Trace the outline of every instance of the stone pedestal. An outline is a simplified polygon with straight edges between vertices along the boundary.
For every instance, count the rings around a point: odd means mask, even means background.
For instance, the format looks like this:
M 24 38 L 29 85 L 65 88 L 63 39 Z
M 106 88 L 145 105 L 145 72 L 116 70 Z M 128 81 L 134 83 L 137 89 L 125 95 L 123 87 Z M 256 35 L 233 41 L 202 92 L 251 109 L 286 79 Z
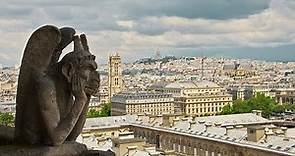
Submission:
M 3 156 L 80 156 L 87 155 L 87 150 L 86 145 L 75 142 L 67 142 L 63 144 L 58 146 L 34 146 L 14 145 L 10 145 L 0 146 L 0 155 Z
M 14 140 L 14 129 L 13 127 L 9 127 L 0 125 L 0 146 L 10 144 L 12 144 Z

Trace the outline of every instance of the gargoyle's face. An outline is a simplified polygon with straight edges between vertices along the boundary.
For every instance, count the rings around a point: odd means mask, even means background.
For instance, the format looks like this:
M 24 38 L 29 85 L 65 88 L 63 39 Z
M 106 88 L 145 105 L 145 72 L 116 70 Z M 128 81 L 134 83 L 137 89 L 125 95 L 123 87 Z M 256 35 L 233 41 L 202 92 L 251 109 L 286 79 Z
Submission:
M 71 83 L 72 87 L 75 87 L 75 85 L 80 84 L 81 89 L 85 91 L 86 95 L 93 95 L 98 92 L 99 82 L 99 75 L 97 71 L 96 72 L 97 65 L 95 61 L 90 59 L 89 60 L 85 59 L 79 64 L 77 64 L 73 65 L 73 68 L 70 68 L 70 72 L 68 73 L 73 73 L 68 77 L 71 77 L 69 83 Z
M 85 85 L 85 93 L 88 95 L 93 95 L 95 94 L 99 91 L 100 81 L 99 73 L 96 71 L 92 71 L 90 74 L 89 78 Z

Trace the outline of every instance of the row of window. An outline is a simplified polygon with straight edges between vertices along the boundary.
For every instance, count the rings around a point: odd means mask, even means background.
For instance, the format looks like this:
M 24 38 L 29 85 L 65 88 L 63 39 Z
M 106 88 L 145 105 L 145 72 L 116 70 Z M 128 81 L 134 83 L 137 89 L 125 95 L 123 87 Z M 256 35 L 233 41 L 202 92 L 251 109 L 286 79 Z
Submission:
M 187 114 L 204 113 L 211 113 L 218 112 L 222 111 L 222 107 L 210 107 L 208 108 L 198 108 L 186 109 Z
M 129 108 L 145 108 L 160 107 L 173 107 L 174 106 L 173 103 L 162 103 L 158 104 L 151 104 L 137 105 L 126 105 L 127 110 Z
M 224 97 L 222 98 L 216 98 L 202 99 L 187 99 L 186 102 L 196 102 L 209 101 L 213 101 L 226 100 L 230 100 L 230 98 L 229 97 L 225 98 Z
M 230 103 L 228 102 L 223 102 L 219 103 L 208 103 L 194 104 L 188 104 L 185 106 L 190 107 L 205 107 L 218 106 L 222 106 Z
M 159 113 L 161 114 L 166 113 L 174 113 L 174 109 L 170 108 L 164 108 L 160 109 L 127 109 L 126 111 L 127 113 L 131 113 L 135 114 L 135 113 L 139 114 L 147 112 L 149 112 L 153 114 L 158 112 Z
M 185 90 L 185 92 L 195 93 L 196 91 L 196 93 L 201 92 L 220 92 L 220 89 L 199 89 L 197 90 Z
M 162 92 L 167 93 L 180 93 L 182 91 L 178 90 L 165 90 Z
M 132 101 L 132 103 L 147 102 L 158 102 L 169 101 L 173 101 L 173 99 L 171 98 L 167 99 L 167 98 L 163 99 L 153 99 L 139 100 L 131 100 L 125 101 L 131 103 Z

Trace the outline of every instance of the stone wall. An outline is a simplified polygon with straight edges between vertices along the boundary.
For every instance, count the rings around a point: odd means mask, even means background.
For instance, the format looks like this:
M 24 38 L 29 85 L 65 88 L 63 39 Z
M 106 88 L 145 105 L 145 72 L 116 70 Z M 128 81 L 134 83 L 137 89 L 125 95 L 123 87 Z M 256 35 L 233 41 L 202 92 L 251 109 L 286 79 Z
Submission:
M 209 156 L 280 156 L 285 155 L 287 156 L 292 155 L 285 152 L 276 151 L 268 149 L 264 149 L 253 145 L 249 145 L 227 141 L 219 139 L 206 139 L 206 137 L 202 137 L 194 136 L 189 134 L 178 132 L 169 132 L 169 130 L 164 130 L 150 127 L 140 126 L 132 126 L 130 127 L 134 132 L 136 137 L 145 138 L 148 143 L 155 144 L 159 149 L 166 150 L 173 150 L 179 155 L 186 155 Z

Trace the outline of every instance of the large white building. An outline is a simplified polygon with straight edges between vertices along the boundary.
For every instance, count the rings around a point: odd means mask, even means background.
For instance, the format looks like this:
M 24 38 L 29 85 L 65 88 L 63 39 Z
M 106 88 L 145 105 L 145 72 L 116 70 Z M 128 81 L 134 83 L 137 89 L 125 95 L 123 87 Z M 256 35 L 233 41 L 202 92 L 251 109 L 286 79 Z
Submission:
M 173 94 L 174 99 L 175 103 L 175 108 L 177 113 L 183 113 L 189 115 L 195 115 L 199 116 L 206 115 L 214 115 L 222 111 L 222 109 L 225 105 L 232 104 L 232 95 L 227 93 L 226 90 L 215 83 L 208 81 L 179 81 L 181 82 L 167 83 L 169 84 L 157 85 L 151 86 L 151 90 L 164 93 L 169 93 Z
M 112 101 L 112 115 L 136 114 L 140 114 L 149 113 L 153 115 L 170 114 L 174 114 L 174 99 L 171 94 L 163 93 L 120 93 L 113 96 Z

